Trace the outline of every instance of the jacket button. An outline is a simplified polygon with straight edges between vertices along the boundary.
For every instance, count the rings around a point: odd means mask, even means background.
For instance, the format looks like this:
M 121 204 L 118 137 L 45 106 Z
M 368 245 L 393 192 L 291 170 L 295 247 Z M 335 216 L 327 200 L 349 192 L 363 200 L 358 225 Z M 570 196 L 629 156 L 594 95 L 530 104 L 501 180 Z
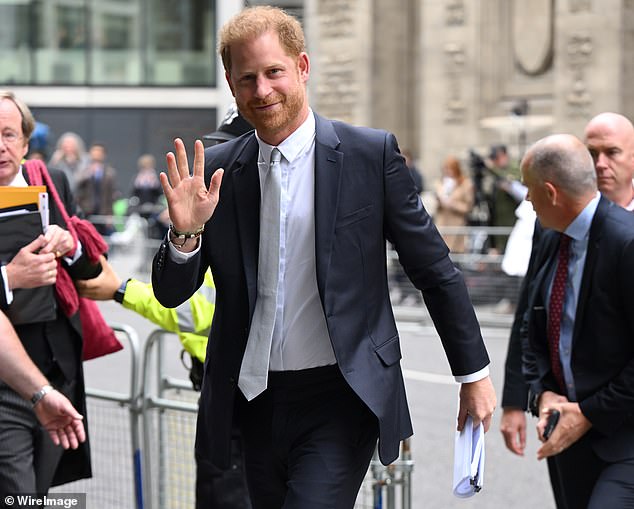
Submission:
M 231 385 L 235 385 L 235 381 L 236 382 L 234 377 L 230 377 L 229 380 L 229 381 Z

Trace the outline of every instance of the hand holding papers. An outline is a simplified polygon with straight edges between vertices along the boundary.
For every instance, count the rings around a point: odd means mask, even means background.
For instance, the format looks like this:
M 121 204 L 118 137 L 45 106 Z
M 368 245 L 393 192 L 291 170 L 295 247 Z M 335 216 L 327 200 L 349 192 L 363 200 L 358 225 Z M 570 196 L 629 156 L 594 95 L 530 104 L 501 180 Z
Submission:
M 21 249 L 30 244 L 44 233 L 44 228 L 48 226 L 48 197 L 45 186 L 15 187 L 0 186 L 0 237 L 4 240 L 0 244 L 0 261 L 7 263 L 11 262 Z M 16 288 L 13 292 L 13 299 L 7 310 L 7 314 L 14 325 L 50 320 L 56 317 L 56 307 L 53 288 L 54 278 L 56 271 L 55 268 L 48 284 L 35 287 Z M 33 256 L 38 255 L 34 251 Z M 29 253 L 23 255 L 27 257 Z
M 472 416 L 467 416 L 466 424 L 461 432 L 456 432 L 454 462 L 453 494 L 458 497 L 463 498 L 471 497 L 482 489 L 483 483 L 485 457 L 484 434 L 484 428 L 482 422 L 474 429 Z

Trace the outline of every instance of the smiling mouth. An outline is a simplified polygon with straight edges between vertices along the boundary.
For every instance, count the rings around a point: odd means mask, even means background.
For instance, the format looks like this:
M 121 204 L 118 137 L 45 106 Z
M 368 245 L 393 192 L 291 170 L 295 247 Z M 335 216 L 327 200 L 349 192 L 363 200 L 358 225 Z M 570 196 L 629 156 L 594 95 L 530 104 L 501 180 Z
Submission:
M 254 107 L 257 111 L 266 111 L 270 109 L 279 103 L 270 103 L 268 104 L 258 105 Z

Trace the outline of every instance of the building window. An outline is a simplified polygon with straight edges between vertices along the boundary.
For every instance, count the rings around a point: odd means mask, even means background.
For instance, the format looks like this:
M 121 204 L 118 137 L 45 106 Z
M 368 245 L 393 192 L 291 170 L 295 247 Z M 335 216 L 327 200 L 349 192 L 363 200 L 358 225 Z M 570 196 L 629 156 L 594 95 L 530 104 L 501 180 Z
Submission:
M 0 33 L 0 83 L 7 85 L 51 85 L 172 86 L 215 86 L 215 19 L 210 0 L 73 0 L 17 0 L 0 3 L 0 17 L 3 27 Z

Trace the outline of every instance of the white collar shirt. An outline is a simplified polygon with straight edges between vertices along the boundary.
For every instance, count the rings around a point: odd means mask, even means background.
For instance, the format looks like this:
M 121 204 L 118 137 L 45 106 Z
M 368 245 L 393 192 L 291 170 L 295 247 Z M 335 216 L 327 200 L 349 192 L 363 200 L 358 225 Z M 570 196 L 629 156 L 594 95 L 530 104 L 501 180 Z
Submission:
M 316 272 L 314 201 L 315 184 L 315 118 L 311 110 L 304 123 L 277 147 L 282 154 L 281 165 L 280 234 L 278 297 L 269 368 L 273 371 L 297 370 L 334 364 L 336 360 L 331 344 L 323 309 L 317 287 Z M 259 145 L 258 165 L 261 189 L 273 146 L 269 145 L 257 137 Z

